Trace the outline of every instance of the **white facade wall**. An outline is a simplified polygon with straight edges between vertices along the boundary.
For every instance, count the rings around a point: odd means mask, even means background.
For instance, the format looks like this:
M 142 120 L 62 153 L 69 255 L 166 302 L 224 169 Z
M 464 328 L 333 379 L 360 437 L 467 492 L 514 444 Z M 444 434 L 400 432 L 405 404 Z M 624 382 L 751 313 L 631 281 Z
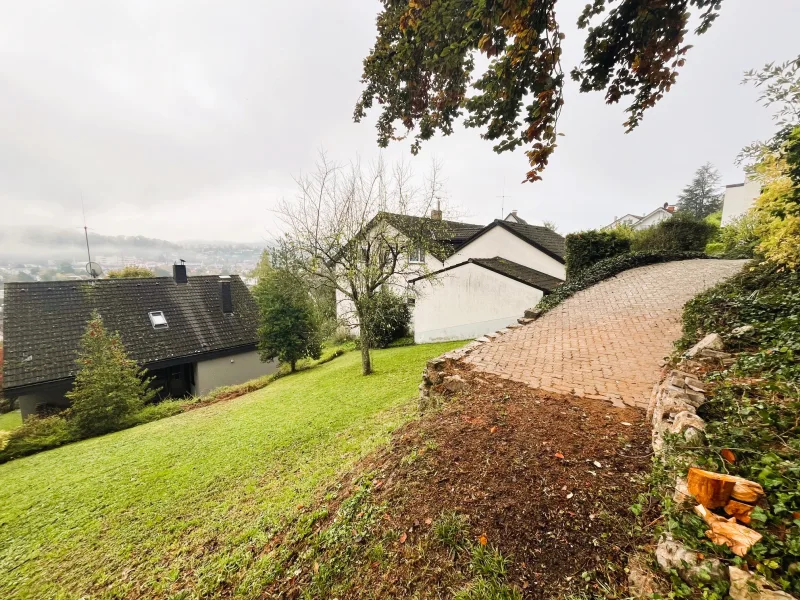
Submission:
M 537 304 L 543 295 L 541 291 L 474 264 L 469 263 L 440 274 L 434 281 L 421 280 L 414 283 L 417 296 L 414 312 L 415 332 L 415 343 L 470 339 L 495 331 L 515 322 L 528 309 Z
M 445 262 L 445 266 L 451 266 L 465 261 L 471 258 L 489 258 L 500 257 L 563 280 L 566 279 L 565 265 L 544 253 L 518 237 L 501 226 L 495 226 L 448 258 Z
M 723 226 L 743 215 L 753 206 L 756 199 L 761 194 L 761 186 L 759 182 L 750 180 L 741 185 L 729 186 L 725 190 L 723 202 L 723 211 L 721 223 Z
M 672 217 L 672 213 L 664 209 L 659 209 L 644 217 L 633 225 L 633 229 L 638 230 L 643 230 L 653 226 Z
M 253 351 L 197 362 L 195 366 L 193 394 L 200 396 L 205 394 L 218 387 L 238 384 L 275 372 L 278 367 L 278 361 L 261 362 L 257 351 Z

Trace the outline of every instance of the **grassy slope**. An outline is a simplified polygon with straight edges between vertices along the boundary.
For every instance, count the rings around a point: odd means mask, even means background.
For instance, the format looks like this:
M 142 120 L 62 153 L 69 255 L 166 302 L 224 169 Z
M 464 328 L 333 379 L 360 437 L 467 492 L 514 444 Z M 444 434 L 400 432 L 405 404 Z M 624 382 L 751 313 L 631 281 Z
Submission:
M 109 595 L 169 596 L 178 589 L 192 589 L 193 595 L 212 594 L 243 569 L 253 595 L 268 576 L 270 565 L 256 559 L 281 519 L 291 515 L 298 504 L 310 501 L 318 488 L 388 437 L 388 432 L 411 416 L 423 361 L 460 344 L 453 343 L 410 347 L 375 352 L 375 375 L 361 378 L 358 352 L 349 353 L 333 362 L 278 381 L 245 397 L 0 465 L 0 597 L 74 597 L 103 590 Z
M 9 431 L 22 424 L 21 414 L 19 410 L 18 410 L 7 413 L 0 414 L 0 431 Z

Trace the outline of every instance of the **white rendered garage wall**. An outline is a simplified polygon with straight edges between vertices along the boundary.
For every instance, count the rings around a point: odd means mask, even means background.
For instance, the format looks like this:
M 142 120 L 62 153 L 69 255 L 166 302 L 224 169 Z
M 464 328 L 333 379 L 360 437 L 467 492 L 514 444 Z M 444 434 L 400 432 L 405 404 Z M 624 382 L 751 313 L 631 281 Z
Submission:
M 421 280 L 414 283 L 417 295 L 414 311 L 415 342 L 422 343 L 476 338 L 504 327 L 513 323 L 542 298 L 544 292 L 479 266 L 470 263 L 440 274 L 436 281 Z
M 278 366 L 277 361 L 261 362 L 257 351 L 253 351 L 197 362 L 195 369 L 195 381 L 193 393 L 199 396 L 203 395 L 218 387 L 239 384 L 274 372 Z
M 451 266 L 465 261 L 470 258 L 493 258 L 498 256 L 560 279 L 565 279 L 565 266 L 500 226 L 495 226 L 466 246 L 461 249 L 446 260 L 445 266 Z
M 727 225 L 733 220 L 745 214 L 753 205 L 756 198 L 761 194 L 761 186 L 759 182 L 750 180 L 742 184 L 727 186 L 725 190 L 723 204 L 722 225 Z

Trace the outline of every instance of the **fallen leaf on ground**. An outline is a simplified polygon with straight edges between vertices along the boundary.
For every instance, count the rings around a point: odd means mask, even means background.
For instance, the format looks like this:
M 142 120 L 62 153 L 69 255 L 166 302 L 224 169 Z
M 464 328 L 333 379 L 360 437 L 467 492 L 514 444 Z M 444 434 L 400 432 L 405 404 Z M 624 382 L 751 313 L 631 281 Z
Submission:
M 564 459 L 564 455 L 562 453 L 558 452 L 556 454 L 555 452 L 555 457 L 560 459 Z
M 496 432 L 498 428 L 497 426 L 494 426 L 489 429 L 490 433 L 492 433 L 492 434 Z
M 727 462 L 731 463 L 735 463 L 736 459 L 735 455 L 731 450 L 726 448 L 721 451 L 721 455 L 723 459 Z
M 486 546 L 488 542 L 488 538 L 487 537 L 485 534 L 481 534 L 481 535 L 479 538 L 479 542 L 481 546 Z
M 431 525 L 432 523 L 432 519 L 430 518 L 426 518 L 425 520 L 425 524 L 427 525 Z
M 399 543 L 405 543 L 405 542 L 407 538 L 407 534 L 404 532 L 400 535 L 399 539 Z

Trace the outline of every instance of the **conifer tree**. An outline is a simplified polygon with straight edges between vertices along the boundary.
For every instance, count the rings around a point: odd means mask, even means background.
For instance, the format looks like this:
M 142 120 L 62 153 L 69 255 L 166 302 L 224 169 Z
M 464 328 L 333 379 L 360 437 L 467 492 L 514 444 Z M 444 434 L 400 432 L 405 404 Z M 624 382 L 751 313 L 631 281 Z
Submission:
M 706 163 L 697 170 L 691 183 L 684 188 L 678 199 L 678 210 L 691 215 L 699 219 L 703 219 L 709 215 L 721 209 L 722 197 L 719 188 L 720 175 L 714 166 L 710 163 Z
M 138 366 L 136 362 L 128 357 L 118 333 L 107 330 L 99 313 L 94 310 L 81 341 L 81 349 L 77 361 L 79 368 L 72 390 L 65 395 L 72 403 L 69 415 L 71 425 L 80 437 L 88 437 L 109 432 L 120 428 L 124 419 L 154 397 L 157 391 L 149 389 L 150 379 L 145 378 L 145 371 Z

